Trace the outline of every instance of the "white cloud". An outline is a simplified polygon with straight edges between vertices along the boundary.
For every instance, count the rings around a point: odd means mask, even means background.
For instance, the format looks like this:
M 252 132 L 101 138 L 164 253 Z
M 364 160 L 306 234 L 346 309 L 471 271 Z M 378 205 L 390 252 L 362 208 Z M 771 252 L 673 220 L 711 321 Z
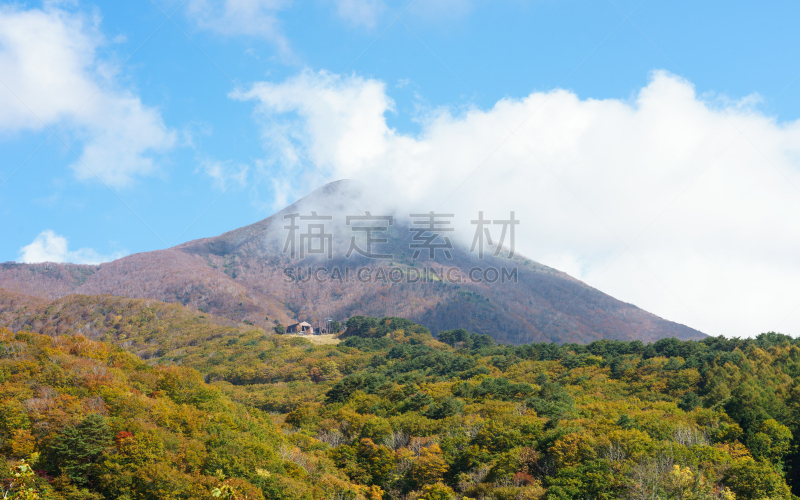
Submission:
M 357 26 L 361 25 L 372 29 L 376 24 L 379 17 L 386 9 L 385 4 L 380 0 L 333 0 L 339 16 Z
M 187 13 L 199 28 L 227 36 L 245 36 L 262 38 L 273 43 L 283 59 L 296 62 L 281 22 L 281 14 L 292 7 L 293 2 L 289 0 L 189 0 L 186 6 Z M 371 29 L 376 27 L 381 18 L 394 19 L 394 15 L 409 14 L 422 19 L 436 19 L 457 17 L 467 14 L 472 6 L 472 0 L 431 0 L 424 2 L 416 2 L 405 8 L 396 8 L 392 14 L 382 0 L 327 0 L 329 5 L 333 6 L 337 15 L 351 25 Z M 176 6 L 181 2 L 170 2 Z
M 23 10 L 17 7 L 0 6 L 0 74 L 5 85 L 0 88 L 0 132 L 55 130 L 71 117 L 65 129 L 83 142 L 83 151 L 76 151 L 80 159 L 71 165 L 78 177 L 84 179 L 98 177 L 105 183 L 117 187 L 127 185 L 135 176 L 153 173 L 157 168 L 152 155 L 171 149 L 176 141 L 176 134 L 165 126 L 158 110 L 144 105 L 139 97 L 127 90 L 116 88 L 112 81 L 97 89 L 110 75 L 107 62 L 99 59 L 95 51 L 106 42 L 99 30 L 99 20 L 50 6 L 40 9 Z M 58 133 L 63 137 L 65 128 Z
M 189 14 L 200 27 L 227 36 L 237 36 L 242 35 L 260 37 L 273 42 L 284 57 L 289 56 L 290 52 L 289 44 L 281 29 L 278 13 L 288 7 L 292 3 L 287 0 L 189 0 L 186 8 Z
M 198 169 L 203 171 L 207 176 L 211 178 L 215 188 L 225 190 L 236 185 L 240 187 L 246 187 L 249 167 L 243 164 L 235 164 L 231 161 L 203 160 Z
M 406 15 L 412 15 L 418 18 L 430 20 L 438 20 L 464 16 L 471 10 L 473 1 L 469 0 L 435 0 L 419 1 L 389 10 L 386 3 L 382 0 L 331 0 L 335 6 L 338 15 L 353 25 L 374 28 L 382 16 L 392 20 L 397 16 Z
M 111 261 L 125 256 L 128 252 L 120 252 L 107 256 L 102 255 L 90 248 L 84 248 L 74 251 L 69 251 L 67 239 L 51 230 L 45 230 L 36 237 L 32 243 L 20 249 L 19 262 L 28 263 L 53 262 L 59 263 L 94 264 Z
M 336 74 L 306 72 L 280 83 L 259 82 L 238 99 L 255 98 L 278 120 L 289 122 L 297 112 L 306 112 L 293 135 L 311 160 L 331 177 L 363 180 L 388 199 L 394 199 L 400 210 L 455 212 L 463 240 L 472 240 L 470 221 L 482 209 L 489 218 L 506 218 L 512 209 L 523 222 L 518 231 L 517 250 L 531 258 L 563 269 L 621 300 L 712 334 L 748 336 L 772 329 L 800 334 L 800 260 L 800 232 L 796 223 L 800 218 L 800 121 L 780 123 L 758 111 L 751 96 L 737 102 L 707 101 L 697 96 L 691 83 L 664 72 L 657 72 L 632 101 L 581 99 L 569 91 L 537 92 L 520 99 L 502 99 L 490 109 L 468 108 L 457 114 L 440 108 L 421 118 L 422 130 L 414 136 L 391 130 L 383 116 L 394 107 L 383 82 L 352 75 L 336 80 Z M 286 144 L 271 161 L 284 167 L 284 183 L 302 171 L 311 176 L 315 171 Z M 270 144 L 277 136 L 265 122 L 265 140 Z
M 408 12 L 421 18 L 426 19 L 438 20 L 459 17 L 463 16 L 469 13 L 473 6 L 475 0 L 435 0 L 425 2 L 419 1 L 411 5 Z
M 330 166 L 324 156 L 332 149 L 348 149 L 368 156 L 379 154 L 371 148 L 380 147 L 381 137 L 386 126 L 381 113 L 394 105 L 385 94 L 384 84 L 373 80 L 363 80 L 355 76 L 347 79 L 348 85 L 337 84 L 337 75 L 325 72 L 316 73 L 305 71 L 284 84 L 258 83 L 249 91 L 243 94 L 237 91 L 231 92 L 230 98 L 264 103 L 254 113 L 256 119 L 264 121 L 263 137 L 266 143 L 279 154 L 257 163 L 259 178 L 267 178 L 274 188 L 276 203 L 272 208 L 277 209 L 283 208 L 287 200 L 286 193 L 304 192 L 304 187 L 318 183 L 323 174 L 313 166 L 309 167 L 309 158 L 317 165 L 330 172 Z M 287 127 L 293 120 L 282 123 L 279 115 L 266 120 L 261 111 L 283 113 L 309 108 L 313 104 L 312 110 L 318 118 L 304 123 L 307 130 L 298 134 L 300 123 L 291 128 Z M 307 135 L 315 136 L 314 144 L 308 144 L 315 152 L 300 153 L 289 141 L 304 141 Z M 351 108 L 360 96 L 380 106 Z M 325 126 L 336 123 L 336 130 L 312 130 L 319 126 Z M 277 123 L 281 129 L 288 129 L 285 135 L 277 130 L 273 123 Z M 336 85 L 328 93 L 324 90 L 331 85 Z M 369 137 L 363 136 L 370 131 L 375 133 Z

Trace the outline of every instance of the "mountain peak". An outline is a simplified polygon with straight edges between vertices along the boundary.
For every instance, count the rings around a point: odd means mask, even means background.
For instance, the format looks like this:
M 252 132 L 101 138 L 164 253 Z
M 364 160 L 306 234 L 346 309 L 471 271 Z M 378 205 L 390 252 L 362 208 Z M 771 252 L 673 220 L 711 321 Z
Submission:
M 345 215 L 394 213 L 358 181 L 342 180 L 328 183 L 262 221 L 213 237 L 191 241 L 169 249 L 132 255 L 100 266 L 43 266 L 19 264 L 0 270 L 0 287 L 21 293 L 52 299 L 71 293 L 108 294 L 176 302 L 238 321 L 246 321 L 269 330 L 275 324 L 306 320 L 313 324 L 329 317 L 341 321 L 355 315 L 405 317 L 429 327 L 433 333 L 458 327 L 490 335 L 500 342 L 519 344 L 533 341 L 580 342 L 608 339 L 653 341 L 663 337 L 702 338 L 704 333 L 670 322 L 609 296 L 563 273 L 520 256 L 489 255 L 482 259 L 456 243 L 445 252 L 438 249 L 431 258 L 426 251 L 416 256 L 409 244 L 414 237 L 406 219 L 393 219 L 391 228 L 376 231 L 375 237 L 385 240 L 380 248 L 391 258 L 375 259 L 353 251 L 354 242 L 364 244 L 363 233 L 345 226 Z M 304 242 L 285 228 L 298 219 L 283 219 L 288 213 L 331 217 L 314 223 L 330 236 L 331 252 L 290 255 L 287 245 Z M 312 240 L 311 231 L 302 233 Z M 351 240 L 357 232 L 361 240 Z

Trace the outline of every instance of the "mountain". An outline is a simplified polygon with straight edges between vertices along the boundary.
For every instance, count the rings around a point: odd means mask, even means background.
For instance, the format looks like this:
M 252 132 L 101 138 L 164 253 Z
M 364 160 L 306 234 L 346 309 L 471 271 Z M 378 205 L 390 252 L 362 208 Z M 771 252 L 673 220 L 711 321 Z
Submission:
M 425 237 L 416 232 L 414 221 L 397 217 L 392 223 L 355 221 L 345 225 L 345 214 L 358 215 L 380 205 L 358 185 L 349 181 L 339 181 L 323 187 L 267 219 L 217 236 L 191 241 L 169 249 L 135 254 L 98 266 L 49 263 L 36 264 L 0 263 L 0 287 L 14 292 L 52 300 L 71 294 L 112 295 L 175 302 L 239 322 L 245 321 L 266 328 L 299 320 L 322 326 L 325 317 L 340 321 L 356 315 L 405 317 L 429 327 L 434 333 L 459 327 L 490 335 L 502 343 L 519 344 L 543 341 L 585 343 L 600 339 L 655 341 L 660 338 L 699 339 L 707 336 L 689 327 L 666 320 L 607 295 L 562 272 L 517 255 L 510 257 L 506 247 L 496 257 L 490 252 L 482 258 L 455 243 L 448 259 L 440 248 L 431 259 L 427 249 L 415 256 L 408 243 L 424 246 Z M 331 256 L 315 254 L 291 257 L 287 240 L 292 220 L 283 217 L 292 213 L 306 214 L 331 215 L 331 221 L 306 221 L 310 224 L 326 224 L 322 230 L 330 235 Z M 346 257 L 352 234 L 360 248 L 366 248 L 366 232 L 352 229 L 367 224 L 388 228 L 372 235 L 387 240 L 373 247 L 394 254 L 391 260 L 370 259 L 355 252 Z M 304 221 L 295 219 L 300 234 L 308 232 Z M 357 280 L 359 268 L 365 279 L 370 268 L 370 279 Z M 387 213 L 376 208 L 371 214 Z M 295 242 L 299 251 L 302 235 Z

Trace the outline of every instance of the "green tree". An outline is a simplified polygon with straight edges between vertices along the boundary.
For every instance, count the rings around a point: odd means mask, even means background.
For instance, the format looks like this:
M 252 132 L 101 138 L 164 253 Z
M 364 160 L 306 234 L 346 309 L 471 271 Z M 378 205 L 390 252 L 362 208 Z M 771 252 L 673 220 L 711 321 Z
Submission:
M 788 500 L 792 497 L 781 473 L 774 468 L 769 462 L 752 460 L 754 459 L 746 457 L 734 461 L 730 468 L 725 474 L 724 479 L 725 484 L 734 492 L 738 500 L 758 500 L 762 499 L 779 500 Z
M 678 404 L 679 408 L 687 412 L 689 412 L 702 405 L 702 401 L 698 395 L 694 392 L 691 391 L 684 394 L 681 398 Z
M 390 480 L 395 467 L 395 455 L 393 451 L 385 446 L 375 444 L 370 438 L 363 438 L 360 441 L 357 453 L 358 460 L 362 467 L 370 476 L 369 484 L 383 486 Z
M 457 347 L 470 348 L 472 345 L 472 336 L 469 331 L 462 329 L 456 329 L 452 330 L 441 331 L 437 336 L 438 340 L 451 346 Z
M 464 403 L 461 401 L 451 396 L 447 396 L 441 400 L 431 405 L 425 410 L 424 415 L 430 418 L 439 420 L 461 413 L 464 407 Z
M 110 448 L 112 443 L 113 433 L 105 418 L 101 415 L 95 413 L 87 415 L 78 425 L 67 427 L 53 439 L 47 451 L 48 459 L 55 473 L 65 475 L 75 484 L 79 486 L 85 486 L 95 481 L 101 471 L 101 462 L 105 451 Z
M 607 500 L 617 498 L 617 493 L 622 489 L 607 460 L 594 460 L 579 465 L 560 469 L 556 475 L 548 479 L 547 500 L 568 500 L 580 498 Z
M 782 461 L 784 456 L 789 452 L 792 438 L 792 432 L 785 426 L 772 419 L 763 422 L 758 430 L 748 441 L 751 452 L 756 459 L 765 459 L 782 469 Z

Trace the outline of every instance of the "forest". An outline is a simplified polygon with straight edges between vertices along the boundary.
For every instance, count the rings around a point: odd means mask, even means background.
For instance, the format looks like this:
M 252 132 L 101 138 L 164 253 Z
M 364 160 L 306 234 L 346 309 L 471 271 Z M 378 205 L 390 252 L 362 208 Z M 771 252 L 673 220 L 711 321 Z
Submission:
M 311 500 L 727 499 L 793 499 L 800 490 L 800 340 L 772 332 L 745 339 L 719 337 L 687 342 L 669 338 L 652 343 L 601 340 L 586 345 L 542 343 L 513 346 L 497 344 L 491 337 L 456 328 L 432 336 L 427 328 L 402 318 L 351 317 L 336 344 L 325 345 L 164 303 L 107 296 L 71 296 L 47 307 L 17 301 L 0 314 L 0 386 L 0 489 L 4 499 L 184 499 L 197 498 Z

